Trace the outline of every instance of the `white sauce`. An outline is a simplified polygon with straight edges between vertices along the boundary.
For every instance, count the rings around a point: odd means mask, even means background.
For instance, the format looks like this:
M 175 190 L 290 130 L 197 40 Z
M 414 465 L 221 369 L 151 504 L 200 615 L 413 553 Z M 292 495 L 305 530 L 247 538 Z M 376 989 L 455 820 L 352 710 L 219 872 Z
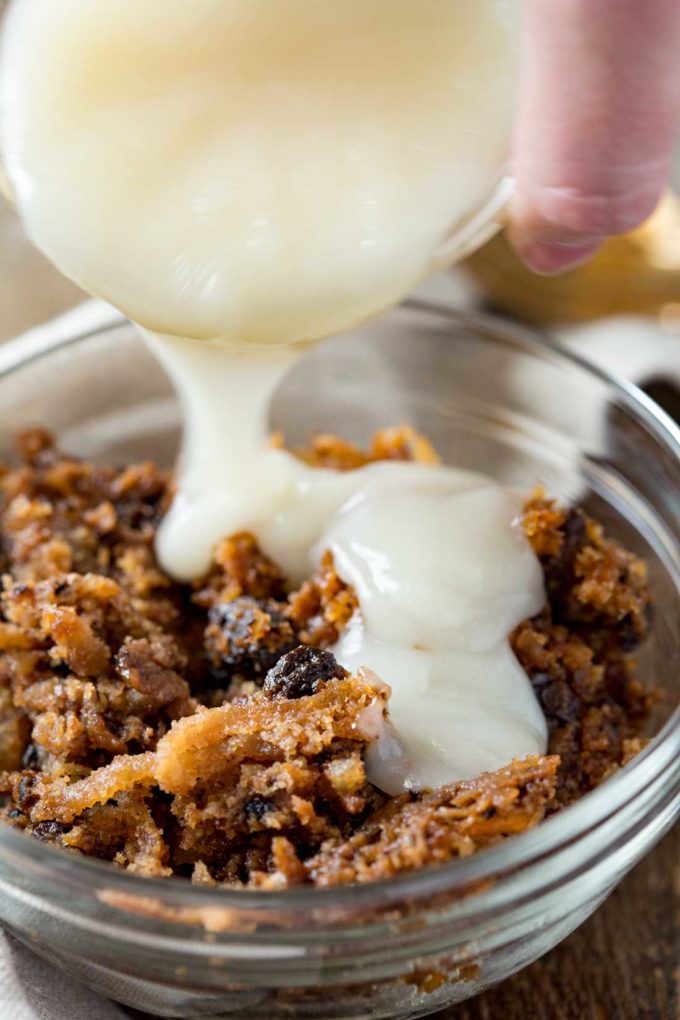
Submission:
M 177 385 L 185 410 L 185 434 L 177 498 L 159 534 L 158 553 L 167 570 L 184 579 L 204 571 L 217 541 L 233 531 L 249 528 L 294 581 L 307 575 L 325 549 L 332 548 L 341 576 L 356 587 L 361 608 L 334 651 L 347 668 L 370 667 L 391 685 L 390 728 L 384 728 L 369 756 L 369 776 L 388 792 L 439 785 L 545 749 L 545 724 L 528 681 L 511 652 L 507 636 L 516 624 L 539 609 L 544 597 L 540 567 L 517 523 L 519 504 L 493 480 L 468 472 L 403 464 L 377 464 L 349 474 L 311 470 L 284 452 L 265 447 L 268 398 L 297 354 L 288 344 L 343 329 L 397 301 L 425 271 L 451 226 L 487 196 L 507 146 L 516 68 L 516 2 L 503 0 L 167 0 L 13 0 L 0 56 L 1 145 L 15 201 L 34 240 L 66 273 L 138 321 Z
M 150 330 L 182 336 L 277 344 L 335 334 L 397 302 L 423 274 L 452 227 L 487 199 L 507 156 L 516 96 L 519 0 L 12 0 L 6 19 L 0 62 L 1 148 L 17 205 L 32 239 L 64 272 Z
M 541 569 L 519 525 L 520 501 L 483 474 L 417 464 L 383 463 L 344 473 L 309 468 L 284 451 L 266 448 L 266 399 L 297 355 L 290 349 L 251 352 L 167 338 L 151 342 L 175 380 L 185 412 L 185 435 L 178 497 L 162 525 L 157 546 L 162 563 L 177 576 L 191 579 L 207 567 L 213 546 L 225 535 L 245 527 L 257 534 L 264 548 L 296 583 L 308 575 L 324 550 L 332 549 L 340 576 L 355 587 L 362 608 L 333 651 L 350 671 L 367 666 L 391 686 L 390 716 L 393 729 L 384 732 L 368 757 L 370 779 L 388 792 L 429 787 L 501 767 L 511 759 L 546 750 L 545 721 L 526 676 L 511 651 L 507 637 L 518 623 L 537 612 L 545 602 Z

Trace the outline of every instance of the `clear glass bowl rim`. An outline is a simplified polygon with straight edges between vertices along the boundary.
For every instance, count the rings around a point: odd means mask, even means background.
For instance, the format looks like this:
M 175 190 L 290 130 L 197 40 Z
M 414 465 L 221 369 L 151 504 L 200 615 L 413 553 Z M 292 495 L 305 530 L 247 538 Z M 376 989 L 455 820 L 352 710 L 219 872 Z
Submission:
M 463 893 L 474 885 L 493 879 L 494 892 L 502 895 L 503 879 L 572 845 L 623 809 L 670 769 L 676 793 L 680 793 L 680 709 L 678 705 L 661 730 L 631 763 L 575 804 L 532 829 L 478 855 L 372 884 L 321 889 L 303 889 L 288 891 L 253 891 L 195 885 L 185 878 L 162 879 L 142 877 L 119 870 L 107 862 L 59 852 L 4 824 L 0 825 L 0 843 L 39 867 L 75 879 L 86 893 L 103 890 L 168 901 L 181 907 L 265 911 L 305 912 L 318 909 L 384 907 L 411 898 L 422 900 L 435 893 Z M 605 383 L 622 407 L 645 425 L 657 443 L 680 466 L 680 427 L 638 387 L 609 373 L 533 330 L 489 314 L 462 312 L 428 301 L 410 299 L 404 303 L 406 308 L 493 335 L 493 339 L 545 360 L 575 368 Z M 125 319 L 112 311 L 99 316 L 102 324 L 74 333 L 57 329 L 52 336 L 42 326 L 24 337 L 4 343 L 0 351 L 0 380 L 55 351 L 97 339 L 128 324 Z M 680 588 L 680 574 L 674 579 Z

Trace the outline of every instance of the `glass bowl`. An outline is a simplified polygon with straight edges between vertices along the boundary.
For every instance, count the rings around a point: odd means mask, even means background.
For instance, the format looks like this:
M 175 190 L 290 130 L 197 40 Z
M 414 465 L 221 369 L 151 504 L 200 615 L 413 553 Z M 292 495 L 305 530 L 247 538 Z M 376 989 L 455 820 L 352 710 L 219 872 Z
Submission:
M 667 693 L 650 731 L 657 734 L 641 755 L 592 794 L 535 829 L 474 857 L 370 886 L 271 893 L 194 887 L 184 880 L 142 879 L 97 861 L 62 852 L 0 825 L 0 919 L 14 934 L 46 959 L 113 999 L 167 1017 L 217 1017 L 242 1012 L 255 1020 L 283 1017 L 413 1017 L 471 997 L 549 951 L 592 913 L 630 868 L 669 828 L 680 808 L 680 719 L 677 706 L 680 675 L 680 437 L 678 429 L 645 395 L 522 329 L 485 317 L 468 318 L 434 306 L 410 303 L 367 327 L 318 347 L 284 382 L 272 407 L 272 422 L 296 442 L 312 430 L 336 430 L 349 439 L 364 439 L 375 427 L 409 421 L 430 435 L 448 462 L 488 472 L 524 492 L 541 482 L 558 498 L 582 504 L 649 562 L 656 602 L 652 634 L 639 663 L 642 674 Z M 0 349 L 3 458 L 10 454 L 10 433 L 30 424 L 47 424 L 74 453 L 117 460 L 151 457 L 170 465 L 178 442 L 178 409 L 167 379 L 130 326 L 104 316 L 97 326 L 78 327 L 78 318 Z

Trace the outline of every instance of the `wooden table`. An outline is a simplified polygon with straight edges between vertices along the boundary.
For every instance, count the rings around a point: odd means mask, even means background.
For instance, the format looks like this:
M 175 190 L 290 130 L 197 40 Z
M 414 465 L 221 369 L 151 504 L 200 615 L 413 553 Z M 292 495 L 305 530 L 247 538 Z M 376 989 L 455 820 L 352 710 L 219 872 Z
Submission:
M 680 1008 L 680 826 L 641 863 L 590 921 L 548 956 L 497 988 L 466 1004 L 441 1015 L 452 1020 L 679 1020 Z M 0 340 L 6 339 L 70 307 L 83 297 L 77 288 L 63 280 L 45 261 L 33 253 L 22 237 L 14 217 L 0 207 Z
M 550 954 L 496 988 L 461 1006 L 440 1014 L 447 1020 L 678 1020 L 680 1011 L 680 825 L 635 868 L 594 916 Z

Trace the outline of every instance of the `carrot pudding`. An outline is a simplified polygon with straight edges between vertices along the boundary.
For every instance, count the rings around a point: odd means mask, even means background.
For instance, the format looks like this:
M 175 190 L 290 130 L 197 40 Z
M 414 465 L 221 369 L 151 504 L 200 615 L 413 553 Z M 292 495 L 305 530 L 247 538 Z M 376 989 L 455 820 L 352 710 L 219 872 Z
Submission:
M 643 746 L 640 731 L 654 699 L 635 676 L 632 651 L 645 638 L 650 601 L 644 564 L 613 541 L 579 509 L 561 509 L 539 493 L 526 500 L 521 526 L 542 567 L 546 596 L 542 609 L 514 629 L 509 641 L 541 708 L 548 732 L 547 753 L 507 761 L 500 769 L 436 786 L 390 794 L 370 780 L 366 763 L 389 722 L 390 688 L 367 669 L 349 672 L 331 651 L 351 629 L 360 604 L 356 592 L 337 572 L 332 552 L 325 550 L 315 571 L 293 586 L 248 532 L 231 535 L 219 544 L 207 574 L 190 584 L 176 582 L 159 567 L 154 550 L 155 533 L 170 499 L 170 479 L 149 464 L 115 468 L 78 461 L 59 452 L 48 434 L 35 430 L 18 438 L 23 465 L 3 473 L 0 524 L 4 572 L 0 706 L 0 756 L 4 819 L 41 840 L 116 863 L 142 875 L 189 875 L 197 882 L 266 888 L 371 881 L 467 855 L 534 826 L 605 780 Z M 367 453 L 332 437 L 320 437 L 298 456 L 314 470 L 359 471 L 369 463 L 437 460 L 427 440 L 401 427 L 377 434 Z

